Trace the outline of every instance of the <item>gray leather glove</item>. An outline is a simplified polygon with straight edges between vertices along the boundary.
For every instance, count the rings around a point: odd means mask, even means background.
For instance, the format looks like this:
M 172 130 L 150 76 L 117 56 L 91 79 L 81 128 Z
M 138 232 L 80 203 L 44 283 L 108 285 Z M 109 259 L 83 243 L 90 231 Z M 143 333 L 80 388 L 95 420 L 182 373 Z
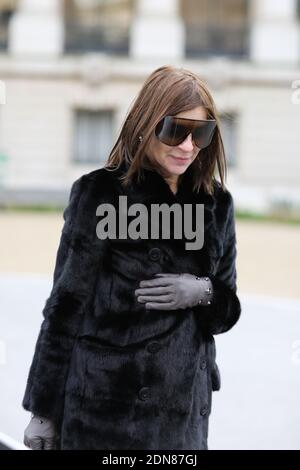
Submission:
M 201 277 L 186 273 L 181 274 L 167 273 L 158 273 L 153 279 L 141 281 L 138 289 L 134 290 L 138 302 L 145 303 L 145 307 L 149 309 L 169 310 L 178 309 L 183 309 L 199 305 L 210 305 L 213 300 L 213 286 L 209 277 Z
M 29 423 L 24 432 L 24 439 L 23 441 L 25 445 L 33 450 L 51 450 L 57 448 L 57 444 L 58 434 L 52 421 L 48 419 L 39 416 L 33 415 Z

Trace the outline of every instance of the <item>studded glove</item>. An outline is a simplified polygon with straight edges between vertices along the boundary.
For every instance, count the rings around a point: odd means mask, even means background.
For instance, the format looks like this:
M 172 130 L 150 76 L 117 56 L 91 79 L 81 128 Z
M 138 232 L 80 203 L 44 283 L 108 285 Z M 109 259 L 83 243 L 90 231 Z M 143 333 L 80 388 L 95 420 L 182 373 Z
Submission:
M 138 289 L 134 290 L 138 302 L 144 303 L 147 309 L 169 310 L 178 309 L 183 309 L 199 305 L 210 305 L 213 301 L 213 286 L 209 277 L 201 277 L 186 273 L 181 274 L 173 273 L 160 273 L 155 275 L 153 279 L 145 280 L 141 281 Z
M 46 418 L 34 415 L 33 414 L 29 423 L 24 432 L 24 439 L 23 441 L 26 446 L 33 450 L 49 450 L 56 449 L 57 444 L 58 434 L 52 421 Z

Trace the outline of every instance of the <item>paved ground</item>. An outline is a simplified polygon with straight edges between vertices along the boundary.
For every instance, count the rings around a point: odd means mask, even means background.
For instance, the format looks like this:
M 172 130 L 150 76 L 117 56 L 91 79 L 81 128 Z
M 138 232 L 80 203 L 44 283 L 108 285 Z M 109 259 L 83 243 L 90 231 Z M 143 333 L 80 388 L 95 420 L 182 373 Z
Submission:
M 214 449 L 300 449 L 300 409 L 299 405 L 300 387 L 300 310 L 299 265 L 300 257 L 299 242 L 300 228 L 268 224 L 243 222 L 237 224 L 238 244 L 238 284 L 243 313 L 239 323 L 228 333 L 216 336 L 218 362 L 222 376 L 222 389 L 213 395 L 213 407 L 210 423 L 209 448 Z M 30 415 L 22 409 L 20 404 L 23 396 L 26 379 L 41 321 L 41 311 L 51 288 L 51 278 L 62 221 L 61 217 L 56 215 L 14 215 L 0 215 L 0 384 L 0 431 L 21 442 L 24 430 Z

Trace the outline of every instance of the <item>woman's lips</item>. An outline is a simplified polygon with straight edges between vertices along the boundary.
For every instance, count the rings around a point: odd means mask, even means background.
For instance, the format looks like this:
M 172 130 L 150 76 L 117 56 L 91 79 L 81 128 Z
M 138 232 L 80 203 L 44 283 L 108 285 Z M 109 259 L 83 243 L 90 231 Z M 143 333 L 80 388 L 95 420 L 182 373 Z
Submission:
M 182 165 L 183 165 L 190 161 L 190 158 L 183 158 L 175 157 L 171 155 L 168 156 L 171 157 L 173 161 L 175 161 L 177 164 Z

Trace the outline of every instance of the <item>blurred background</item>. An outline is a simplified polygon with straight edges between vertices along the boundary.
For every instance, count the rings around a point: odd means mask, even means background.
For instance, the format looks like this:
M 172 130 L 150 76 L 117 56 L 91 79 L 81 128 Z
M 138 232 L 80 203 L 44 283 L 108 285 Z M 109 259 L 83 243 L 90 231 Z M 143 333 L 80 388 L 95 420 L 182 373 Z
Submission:
M 103 166 L 118 134 L 128 109 L 148 75 L 157 67 L 168 64 L 190 69 L 206 81 L 214 97 L 220 116 L 228 166 L 227 186 L 234 197 L 236 214 L 238 291 L 242 304 L 242 316 L 237 325 L 226 334 L 216 336 L 217 359 L 222 379 L 221 390 L 214 393 L 208 446 L 212 449 L 300 449 L 300 249 L 300 0 L 0 0 L 0 441 L 4 447 L 22 448 L 23 433 L 31 415 L 20 406 L 42 316 L 41 312 L 51 287 L 55 258 L 63 223 L 62 210 L 66 206 L 71 184 L 82 174 Z

